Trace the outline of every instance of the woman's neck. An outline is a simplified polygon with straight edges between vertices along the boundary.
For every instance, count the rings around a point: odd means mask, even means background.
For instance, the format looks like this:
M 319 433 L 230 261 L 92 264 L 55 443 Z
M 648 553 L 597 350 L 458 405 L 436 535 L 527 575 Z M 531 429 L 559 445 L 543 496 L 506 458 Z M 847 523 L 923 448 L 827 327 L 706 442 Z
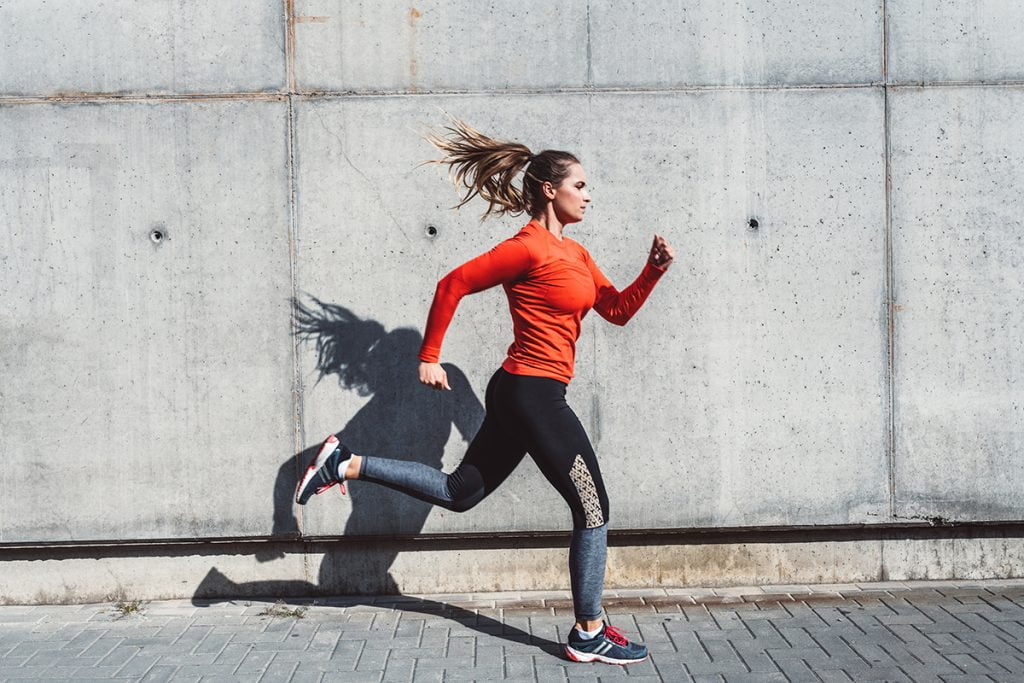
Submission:
M 534 217 L 533 220 L 546 229 L 557 239 L 561 242 L 564 226 L 557 218 L 549 203 L 544 212 L 538 216 Z

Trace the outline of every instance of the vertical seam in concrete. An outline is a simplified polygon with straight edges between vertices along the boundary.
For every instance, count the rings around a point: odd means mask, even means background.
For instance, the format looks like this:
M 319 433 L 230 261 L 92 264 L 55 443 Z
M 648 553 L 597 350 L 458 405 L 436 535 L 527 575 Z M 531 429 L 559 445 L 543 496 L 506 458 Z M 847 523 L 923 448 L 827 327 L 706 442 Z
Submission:
M 297 186 L 295 168 L 296 128 L 296 117 L 293 96 L 289 95 L 287 108 L 288 120 L 287 128 L 289 225 L 288 230 L 290 275 L 291 281 L 291 299 L 289 306 L 292 359 L 293 431 L 293 445 L 295 453 L 301 453 L 305 444 L 303 395 L 304 390 L 299 359 L 300 340 L 297 334 L 298 326 L 293 302 L 297 301 L 299 296 L 297 250 Z M 302 512 L 300 508 L 295 514 L 300 533 L 302 529 Z M 295 473 L 298 474 L 301 464 L 296 456 Z
M 888 70 L 888 36 L 889 32 L 888 25 L 887 0 L 881 0 L 882 22 L 882 77 L 883 83 L 886 87 L 889 81 Z
M 887 441 L 888 491 L 889 515 L 890 519 L 896 518 L 896 475 L 895 460 L 896 456 L 895 417 L 895 311 L 892 219 L 891 142 L 888 60 L 888 46 L 889 34 L 887 0 L 882 0 L 882 75 L 884 122 L 884 151 L 885 237 L 885 273 L 887 349 Z
M 299 359 L 299 342 L 294 302 L 298 296 L 297 229 L 297 187 L 295 158 L 296 142 L 295 86 L 294 69 L 294 0 L 284 0 L 284 8 L 286 13 L 285 54 L 287 77 L 287 165 L 289 213 L 288 220 L 289 263 L 291 284 L 291 299 L 289 306 L 292 365 L 293 449 L 296 454 L 301 453 L 305 444 L 302 376 Z M 303 530 L 302 509 L 295 512 L 299 535 Z M 299 456 L 295 455 L 294 472 L 297 477 L 301 467 Z M 308 569 L 304 560 L 304 568 L 308 577 Z
M 591 34 L 591 2 L 588 0 L 586 8 L 586 72 L 585 87 L 593 87 L 592 53 Z

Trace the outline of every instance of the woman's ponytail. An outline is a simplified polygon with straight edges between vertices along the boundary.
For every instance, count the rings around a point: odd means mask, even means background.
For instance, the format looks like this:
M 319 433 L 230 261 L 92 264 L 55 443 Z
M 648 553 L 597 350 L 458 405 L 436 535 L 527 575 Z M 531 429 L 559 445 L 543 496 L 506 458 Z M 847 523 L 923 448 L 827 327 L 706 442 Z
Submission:
M 577 158 L 568 152 L 545 150 L 535 155 L 524 145 L 492 138 L 476 130 L 461 120 L 455 119 L 452 125 L 445 127 L 449 135 L 429 134 L 426 139 L 445 155 L 435 163 L 448 164 L 453 182 L 466 190 L 456 208 L 460 208 L 478 195 L 489 203 L 482 220 L 492 214 L 505 215 L 516 215 L 526 212 L 535 218 L 547 203 L 540 186 L 546 181 L 556 187 L 567 177 L 570 165 L 578 162 Z M 513 185 L 517 175 L 525 170 L 522 190 Z
M 528 210 L 523 192 L 513 185 L 515 178 L 533 160 L 533 155 L 525 145 L 493 139 L 476 130 L 460 120 L 454 120 L 452 125 L 444 128 L 450 133 L 447 137 L 432 133 L 426 138 L 445 155 L 435 162 L 449 165 L 451 178 L 455 184 L 465 189 L 465 194 L 455 208 L 459 208 L 478 195 L 488 202 L 488 208 L 481 218 L 485 218 L 494 213 L 516 215 Z

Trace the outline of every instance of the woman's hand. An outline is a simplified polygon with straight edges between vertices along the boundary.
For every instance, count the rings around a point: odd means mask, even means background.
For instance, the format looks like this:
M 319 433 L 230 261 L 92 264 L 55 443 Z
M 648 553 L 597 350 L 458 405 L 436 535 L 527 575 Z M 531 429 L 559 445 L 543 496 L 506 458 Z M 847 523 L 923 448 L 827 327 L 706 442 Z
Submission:
M 675 254 L 674 250 L 662 236 L 655 234 L 654 239 L 649 256 L 649 262 L 653 265 L 664 270 L 668 268 L 674 260 Z
M 423 384 L 439 390 L 450 390 L 446 373 L 440 363 L 435 363 L 421 362 L 419 366 L 419 381 Z

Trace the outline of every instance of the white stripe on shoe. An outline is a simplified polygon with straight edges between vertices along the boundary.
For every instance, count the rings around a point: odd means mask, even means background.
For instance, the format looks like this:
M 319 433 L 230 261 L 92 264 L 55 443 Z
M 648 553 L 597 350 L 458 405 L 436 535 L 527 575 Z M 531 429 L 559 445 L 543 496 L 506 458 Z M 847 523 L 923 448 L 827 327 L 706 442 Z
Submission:
M 321 475 L 321 470 L 325 462 L 339 446 L 339 441 L 335 435 L 329 435 L 323 443 L 315 459 L 309 466 L 297 486 L 295 496 L 296 503 L 305 504 L 299 501 L 302 494 L 313 482 L 319 475 L 320 482 L 316 486 L 313 496 L 330 488 L 336 483 L 343 484 L 343 480 L 334 482 L 328 481 Z

